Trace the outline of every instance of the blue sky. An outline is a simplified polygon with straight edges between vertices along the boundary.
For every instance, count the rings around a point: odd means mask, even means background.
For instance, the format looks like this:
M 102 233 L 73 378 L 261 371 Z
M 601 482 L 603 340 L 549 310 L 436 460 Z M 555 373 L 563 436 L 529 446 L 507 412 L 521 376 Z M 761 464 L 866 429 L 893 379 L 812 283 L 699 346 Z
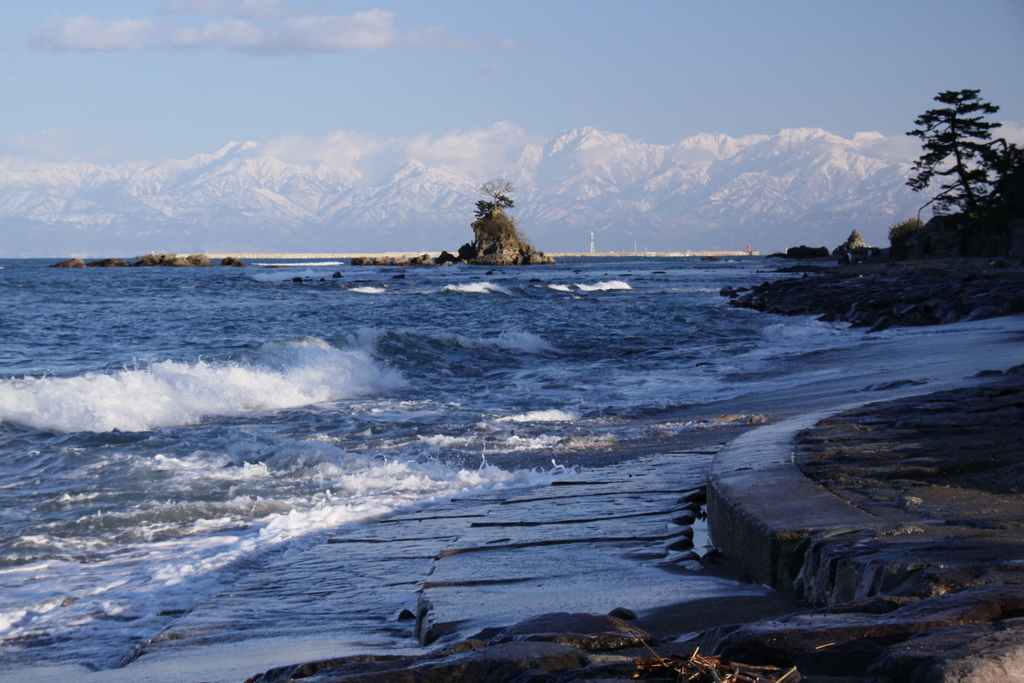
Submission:
M 1024 125 L 1024 3 L 1020 0 L 776 0 L 770 1 L 692 0 L 463 2 L 355 2 L 327 0 L 131 0 L 79 1 L 39 0 L 0 5 L 0 80 L 4 94 L 0 126 L 0 154 L 47 160 L 154 161 L 215 151 L 229 141 L 252 140 L 285 150 L 295 159 L 325 140 L 355 145 L 394 139 L 449 150 L 453 156 L 480 154 L 505 140 L 544 139 L 587 125 L 654 143 L 670 143 L 705 131 L 741 136 L 796 127 L 819 127 L 848 138 L 863 130 L 901 137 L 938 91 L 978 88 L 985 99 L 1003 108 L 996 119 Z

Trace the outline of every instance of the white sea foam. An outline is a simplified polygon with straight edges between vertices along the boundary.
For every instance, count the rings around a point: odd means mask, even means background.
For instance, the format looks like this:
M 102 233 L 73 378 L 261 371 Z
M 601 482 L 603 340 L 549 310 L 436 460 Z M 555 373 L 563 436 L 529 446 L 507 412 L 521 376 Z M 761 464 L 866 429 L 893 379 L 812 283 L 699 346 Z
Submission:
M 569 422 L 579 420 L 579 415 L 575 413 L 552 409 L 551 410 L 533 411 L 525 413 L 499 418 L 497 422 L 517 422 L 521 423 L 532 422 Z
M 495 292 L 508 295 L 511 293 L 508 290 L 500 286 L 490 282 L 479 282 L 480 283 L 457 284 L 459 285 L 451 284 L 444 287 L 444 291 L 464 293 L 488 293 Z
M 559 351 L 540 336 L 527 332 L 516 332 L 506 331 L 496 337 L 484 338 L 481 343 L 518 353 L 545 355 L 559 354 Z
M 361 352 L 340 350 L 320 340 L 302 339 L 264 345 L 249 362 L 203 361 L 188 363 L 170 360 L 110 373 L 88 373 L 75 377 L 30 378 L 0 381 L 0 420 L 57 432 L 143 431 L 161 427 L 193 424 L 208 416 L 233 416 L 255 411 L 275 410 L 378 393 L 404 384 L 397 372 L 382 368 Z
M 513 451 L 545 449 L 553 448 L 559 445 L 564 441 L 564 437 L 553 435 L 542 435 L 530 437 L 525 437 L 518 435 L 513 435 L 505 440 L 505 447 Z
M 87 563 L 73 559 L 88 541 L 84 534 L 70 539 L 39 534 L 19 540 L 24 547 L 52 547 L 74 541 L 75 548 L 60 546 L 65 558 L 0 568 L 0 640 L 45 631 L 57 639 L 88 628 L 91 640 L 107 638 L 113 643 L 129 638 L 149 638 L 168 620 L 159 613 L 184 610 L 236 580 L 238 561 L 270 550 L 287 555 L 301 551 L 320 538 L 316 532 L 382 517 L 400 508 L 427 505 L 467 491 L 537 485 L 549 482 L 561 472 L 509 471 L 486 465 L 474 470 L 458 469 L 439 463 L 371 462 L 327 482 L 328 486 L 313 495 L 288 501 L 255 499 L 241 496 L 219 503 L 155 503 L 152 511 L 137 511 L 137 518 L 117 520 L 139 528 L 137 543 L 120 544 L 115 548 L 94 547 Z M 179 533 L 168 536 L 169 522 L 178 522 Z M 181 525 L 183 515 L 192 523 Z
M 548 287 L 554 290 L 564 292 L 572 292 L 571 286 L 563 284 L 549 284 Z
M 628 283 L 617 280 L 610 281 L 603 281 L 592 285 L 582 284 L 577 284 L 576 287 L 582 291 L 590 292 L 599 291 L 624 290 L 631 290 L 632 288 Z
M 379 294 L 387 292 L 386 287 L 376 286 L 356 286 L 349 288 L 349 291 L 366 294 Z

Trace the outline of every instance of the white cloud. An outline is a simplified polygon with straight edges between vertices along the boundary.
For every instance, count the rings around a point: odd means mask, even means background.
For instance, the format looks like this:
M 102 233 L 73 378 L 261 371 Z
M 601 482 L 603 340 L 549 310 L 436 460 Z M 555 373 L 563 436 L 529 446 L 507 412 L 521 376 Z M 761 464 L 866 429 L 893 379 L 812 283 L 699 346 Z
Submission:
M 906 135 L 884 136 L 878 133 L 858 133 L 852 138 L 858 152 L 866 156 L 888 163 L 911 163 L 922 154 L 920 140 Z
M 220 48 L 243 52 L 271 54 L 315 52 L 335 52 L 440 46 L 449 49 L 506 49 L 515 47 L 515 42 L 507 38 L 483 41 L 469 40 L 450 36 L 446 27 L 428 27 L 404 33 L 398 30 L 393 12 L 381 9 L 373 9 L 348 15 L 295 15 L 279 6 L 279 0 L 242 0 L 238 2 L 221 2 L 217 0 L 174 0 L 163 9 L 166 13 L 221 14 L 225 17 L 194 26 L 160 27 L 151 19 L 126 19 L 110 21 L 84 16 L 68 18 L 52 15 L 35 28 L 30 41 L 33 46 L 59 50 L 120 51 L 139 50 L 152 47 L 175 48 Z
M 344 131 L 336 131 L 323 138 L 303 135 L 286 135 L 259 145 L 258 152 L 289 163 L 313 166 L 323 164 L 348 171 L 354 178 L 363 174 L 356 166 L 364 158 L 381 150 L 383 144 L 370 137 Z
M 294 14 L 280 7 L 280 0 L 242 0 L 238 2 L 223 3 L 218 0 L 175 0 L 164 7 L 163 11 L 167 13 L 218 14 L 240 18 L 252 19 L 279 18 Z
M 84 16 L 64 18 L 54 13 L 36 27 L 30 39 L 30 44 L 34 47 L 47 48 L 55 50 L 114 51 L 142 50 L 147 47 L 156 30 L 155 22 L 148 19 L 133 20 L 128 18 L 112 21 L 103 21 L 95 18 Z
M 1014 122 L 1002 122 L 1001 127 L 993 131 L 993 137 L 998 138 L 1003 138 L 1009 143 L 1015 144 L 1024 148 L 1024 127 Z
M 397 34 L 392 13 L 384 10 L 374 10 L 347 16 L 306 16 L 287 19 L 276 26 L 264 29 L 246 20 L 232 18 L 208 23 L 196 28 L 181 29 L 172 35 L 170 42 L 174 47 L 223 47 L 228 49 L 259 52 L 282 53 L 382 49 L 395 44 Z
M 499 122 L 485 129 L 476 129 L 465 132 L 454 131 L 441 136 L 422 135 L 407 142 L 404 147 L 408 155 L 432 166 L 465 166 L 480 171 L 490 170 L 499 172 L 511 164 L 527 144 L 541 142 L 538 138 L 529 135 L 519 126 L 506 122 Z
M 379 181 L 382 175 L 394 172 L 398 163 L 411 158 L 430 166 L 453 166 L 487 177 L 505 172 L 512 167 L 526 145 L 543 141 L 536 136 L 530 135 L 519 126 L 506 122 L 499 122 L 489 127 L 467 131 L 454 131 L 438 136 L 424 134 L 411 139 L 393 138 L 384 141 L 344 131 L 336 131 L 324 138 L 290 135 L 259 145 L 259 152 L 286 162 L 304 165 L 325 165 L 344 170 L 354 178 L 363 178 L 369 181 Z
M 210 47 L 223 47 L 240 50 L 260 48 L 267 41 L 262 29 L 247 21 L 236 19 L 225 19 L 217 22 L 211 22 L 195 28 L 186 28 L 175 32 L 170 39 L 171 44 L 177 47 L 195 48 Z
M 32 133 L 22 133 L 10 138 L 0 139 L 0 156 L 15 157 L 39 161 L 64 161 L 77 158 L 73 151 L 76 141 L 70 131 L 59 129 L 51 129 Z
M 267 47 L 273 50 L 298 51 L 333 51 L 386 48 L 394 44 L 397 34 L 394 24 L 394 14 L 389 11 L 376 9 L 348 16 L 305 16 L 288 19 L 272 34 L 272 43 Z

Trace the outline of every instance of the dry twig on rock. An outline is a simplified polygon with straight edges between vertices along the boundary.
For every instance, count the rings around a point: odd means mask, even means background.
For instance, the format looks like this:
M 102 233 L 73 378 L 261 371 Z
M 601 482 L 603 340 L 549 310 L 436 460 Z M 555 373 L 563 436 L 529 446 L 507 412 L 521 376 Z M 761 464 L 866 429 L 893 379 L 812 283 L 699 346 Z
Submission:
M 679 682 L 684 681 L 699 683 L 795 683 L 801 679 L 795 667 L 783 671 L 780 667 L 752 665 L 721 660 L 717 655 L 710 656 L 700 655 L 696 649 L 690 656 L 676 655 L 635 659 L 636 669 L 633 679 L 659 679 Z

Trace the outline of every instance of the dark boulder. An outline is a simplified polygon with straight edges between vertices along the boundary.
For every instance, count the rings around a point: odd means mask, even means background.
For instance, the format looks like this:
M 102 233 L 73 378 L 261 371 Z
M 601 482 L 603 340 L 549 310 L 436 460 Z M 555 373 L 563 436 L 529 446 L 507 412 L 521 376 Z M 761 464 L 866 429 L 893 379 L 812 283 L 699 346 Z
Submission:
M 827 247 L 814 248 L 804 245 L 788 248 L 785 254 L 785 258 L 805 260 L 830 257 L 830 253 Z
M 87 266 L 84 260 L 79 258 L 73 258 L 66 261 L 55 264 L 51 267 L 60 268 L 83 268 Z
M 126 260 L 114 258 L 110 258 L 87 263 L 87 267 L 130 267 L 132 264 Z
M 222 259 L 220 263 L 221 266 L 238 267 L 243 267 L 245 266 L 244 262 L 237 258 L 229 256 Z
M 523 680 L 522 675 L 583 668 L 589 663 L 585 653 L 570 647 L 548 642 L 511 642 L 481 648 L 478 643 L 464 649 L 458 648 L 420 658 L 365 655 L 326 660 L 300 666 L 282 667 L 250 679 L 251 683 L 283 683 L 313 677 L 319 683 L 491 683 Z
M 459 263 L 464 261 L 458 257 L 446 251 L 442 251 L 442 252 L 436 260 L 436 265 L 443 265 Z

